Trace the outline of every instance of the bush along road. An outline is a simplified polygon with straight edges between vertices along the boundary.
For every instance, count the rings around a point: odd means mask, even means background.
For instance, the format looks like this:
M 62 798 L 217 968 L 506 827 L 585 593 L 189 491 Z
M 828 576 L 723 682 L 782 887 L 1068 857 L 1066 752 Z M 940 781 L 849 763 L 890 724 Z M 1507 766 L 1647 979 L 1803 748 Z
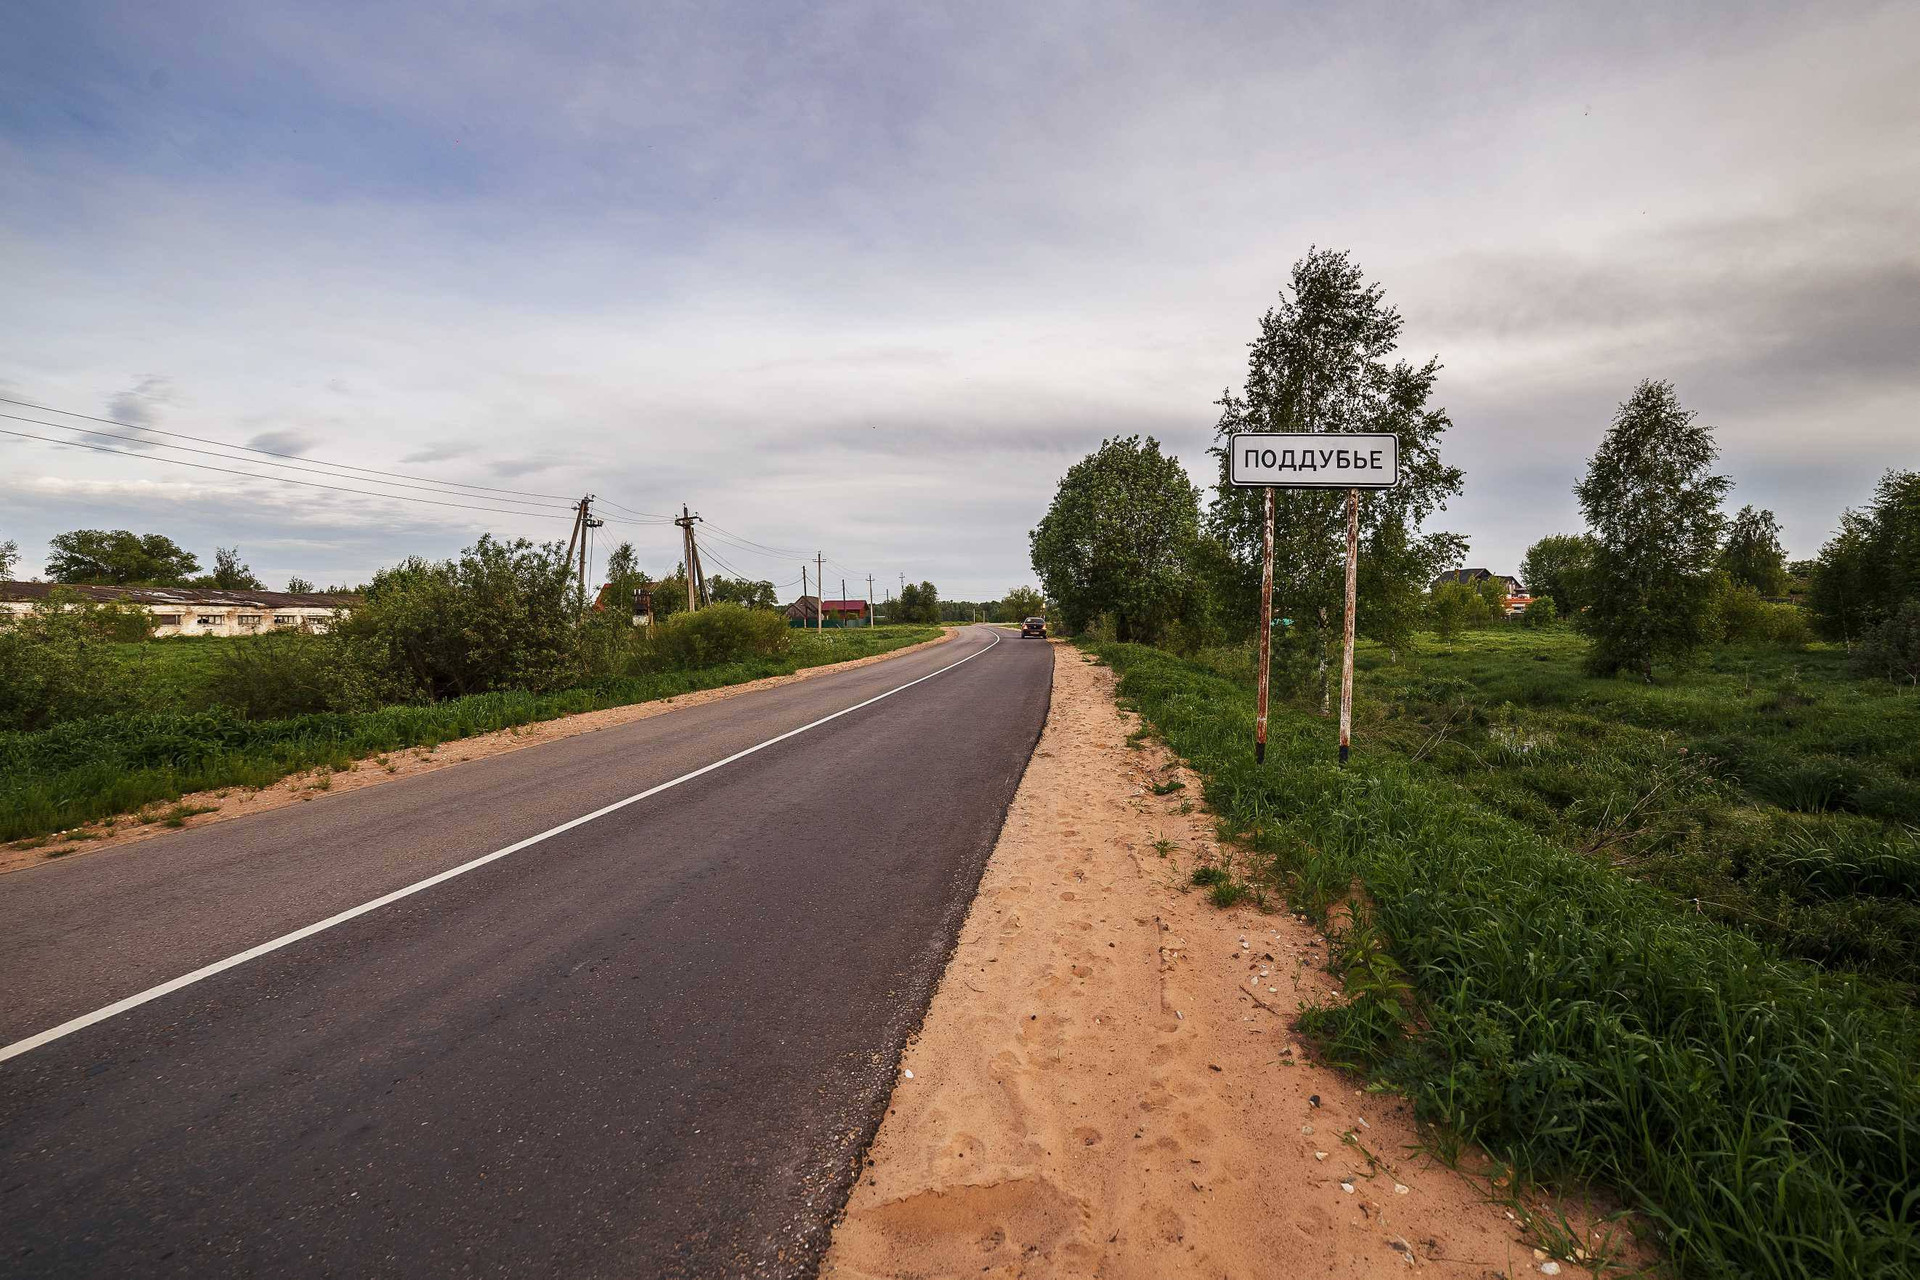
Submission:
M 697 665 L 704 655 L 696 651 L 681 656 L 689 664 L 638 675 L 606 677 L 588 684 L 545 692 L 502 689 L 432 702 L 418 701 L 369 709 L 250 719 L 225 705 L 190 711 L 150 711 L 68 720 L 37 731 L 0 733 L 0 841 L 32 838 L 173 800 L 189 792 L 232 786 L 261 787 L 304 769 L 346 763 L 382 752 L 432 745 L 525 724 L 792 673 L 800 669 L 880 654 L 937 637 L 935 627 L 884 627 L 836 633 L 832 638 L 799 637 L 781 652 Z M 147 644 L 157 647 L 180 643 L 161 639 Z M 206 642 L 239 646 L 245 641 Z

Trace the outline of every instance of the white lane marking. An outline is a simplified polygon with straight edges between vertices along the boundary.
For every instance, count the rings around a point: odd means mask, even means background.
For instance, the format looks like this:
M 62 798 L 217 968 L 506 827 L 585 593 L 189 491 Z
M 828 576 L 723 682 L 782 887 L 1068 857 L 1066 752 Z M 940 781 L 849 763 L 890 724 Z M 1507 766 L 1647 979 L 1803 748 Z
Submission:
M 996 633 L 989 645 L 938 670 L 684 774 L 542 832 L 213 963 L 1 1048 L 0 1063 L 184 988 L 457 877 L 723 767 L 934 678 L 989 651 L 1001 641 Z

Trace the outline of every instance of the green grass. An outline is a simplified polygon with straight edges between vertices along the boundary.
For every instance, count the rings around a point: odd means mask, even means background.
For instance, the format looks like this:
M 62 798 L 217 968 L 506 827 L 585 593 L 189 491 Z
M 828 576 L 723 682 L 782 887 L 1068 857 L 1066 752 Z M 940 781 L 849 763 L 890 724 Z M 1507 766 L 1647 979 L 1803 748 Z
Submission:
M 234 642 L 223 637 L 175 637 L 137 642 L 119 642 L 106 646 L 112 662 L 138 673 L 141 685 L 155 710 L 196 710 L 208 705 L 217 674 L 217 660 L 221 647 Z
M 1360 752 L 1394 754 L 1447 777 L 1507 816 L 1669 892 L 1679 903 L 1791 954 L 1889 983 L 1911 1000 L 1920 989 L 1920 697 L 1898 686 L 1846 677 L 1843 653 L 1719 650 L 1702 667 L 1655 683 L 1586 677 L 1579 668 L 1584 643 L 1570 631 L 1502 629 L 1470 634 L 1450 646 L 1424 642 L 1397 665 L 1372 648 L 1357 652 L 1356 739 Z
M 1275 709 L 1266 767 L 1252 763 L 1253 698 L 1243 683 L 1146 647 L 1092 645 L 1122 676 L 1120 691 L 1203 777 L 1206 796 L 1241 845 L 1240 877 L 1278 888 L 1321 921 L 1352 916 L 1335 937 L 1351 1000 L 1310 1014 L 1305 1023 L 1333 1058 L 1370 1070 L 1408 1094 L 1441 1143 L 1477 1141 L 1525 1178 L 1613 1187 L 1655 1224 L 1682 1273 L 1703 1276 L 1855 1277 L 1920 1275 L 1920 1016 L 1879 989 L 1784 956 L 1746 932 L 1677 905 L 1673 893 L 1566 843 L 1550 821 L 1508 813 L 1447 766 L 1362 736 L 1351 768 L 1336 766 L 1329 721 L 1293 707 Z M 1593 712 L 1648 731 L 1707 731 L 1685 689 L 1638 691 L 1602 689 Z M 1555 639 L 1542 666 L 1574 655 Z M 1877 707 L 1867 719 L 1899 721 L 1901 708 Z M 1806 732 L 1840 734 L 1844 726 L 1823 721 Z M 1744 688 L 1743 672 L 1712 673 Z
M 648 701 L 892 651 L 939 635 L 938 628 L 901 626 L 845 631 L 817 639 L 796 637 L 786 656 L 607 681 L 543 695 L 514 690 L 486 693 L 433 704 L 391 706 L 370 712 L 308 715 L 278 720 L 247 721 L 221 709 L 146 712 L 65 722 L 40 731 L 0 733 L 0 842 L 28 838 L 177 799 L 186 793 L 228 786 L 264 787 L 298 771 L 324 766 L 341 768 L 358 759 L 410 747 L 430 747 L 469 736 L 582 712 Z M 170 663 L 183 688 L 201 657 L 163 654 L 155 662 Z M 213 642 L 188 642 L 190 648 L 203 649 Z

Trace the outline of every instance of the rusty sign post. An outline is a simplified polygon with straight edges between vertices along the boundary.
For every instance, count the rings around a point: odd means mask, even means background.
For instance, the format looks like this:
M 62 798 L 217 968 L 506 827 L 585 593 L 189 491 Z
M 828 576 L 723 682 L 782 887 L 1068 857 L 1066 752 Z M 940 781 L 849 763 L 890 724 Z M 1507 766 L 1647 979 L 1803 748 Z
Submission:
M 1263 763 L 1266 749 L 1269 701 L 1274 535 L 1274 495 L 1272 486 L 1265 486 L 1264 494 L 1263 562 L 1258 650 L 1255 763 Z
M 1263 559 L 1258 653 L 1255 762 L 1264 763 L 1269 712 L 1275 488 L 1331 488 L 1347 490 L 1345 597 L 1339 759 L 1344 766 L 1350 756 L 1353 665 L 1357 580 L 1359 490 L 1391 488 L 1398 480 L 1398 437 L 1390 433 L 1317 433 L 1309 434 L 1237 434 L 1230 438 L 1229 483 L 1235 486 L 1264 488 Z

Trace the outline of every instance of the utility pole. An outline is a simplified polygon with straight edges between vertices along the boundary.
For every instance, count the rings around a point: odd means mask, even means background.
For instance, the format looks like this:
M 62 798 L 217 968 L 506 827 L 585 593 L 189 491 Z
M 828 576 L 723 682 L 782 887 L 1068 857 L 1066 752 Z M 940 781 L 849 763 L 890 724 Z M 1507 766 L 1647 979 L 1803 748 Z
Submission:
M 873 595 L 873 576 L 869 573 L 867 580 L 869 588 L 868 601 L 869 606 L 868 617 L 868 626 L 872 627 L 875 623 Z
M 819 585 L 821 597 L 824 597 L 824 580 L 823 553 L 817 552 L 816 557 L 816 581 Z M 816 611 L 817 620 L 816 633 L 822 636 L 824 627 L 824 599 L 822 598 Z
M 584 496 L 575 506 L 575 514 L 565 561 L 570 577 L 573 571 L 576 549 L 582 534 L 582 524 L 589 500 Z
M 590 505 L 595 495 L 587 494 L 576 504 L 574 521 L 565 562 L 570 576 L 578 571 L 580 608 L 586 608 L 587 576 L 587 530 L 604 526 L 604 521 L 592 516 L 590 512 Z
M 809 568 L 803 561 L 801 565 L 802 571 L 802 587 L 803 587 L 801 599 L 803 604 L 808 594 L 808 576 Z
M 698 558 L 697 545 L 694 532 L 694 524 L 703 518 L 691 514 L 683 502 L 683 515 L 672 522 L 683 529 L 683 555 L 689 612 L 695 611 L 705 594 L 704 582 Z

